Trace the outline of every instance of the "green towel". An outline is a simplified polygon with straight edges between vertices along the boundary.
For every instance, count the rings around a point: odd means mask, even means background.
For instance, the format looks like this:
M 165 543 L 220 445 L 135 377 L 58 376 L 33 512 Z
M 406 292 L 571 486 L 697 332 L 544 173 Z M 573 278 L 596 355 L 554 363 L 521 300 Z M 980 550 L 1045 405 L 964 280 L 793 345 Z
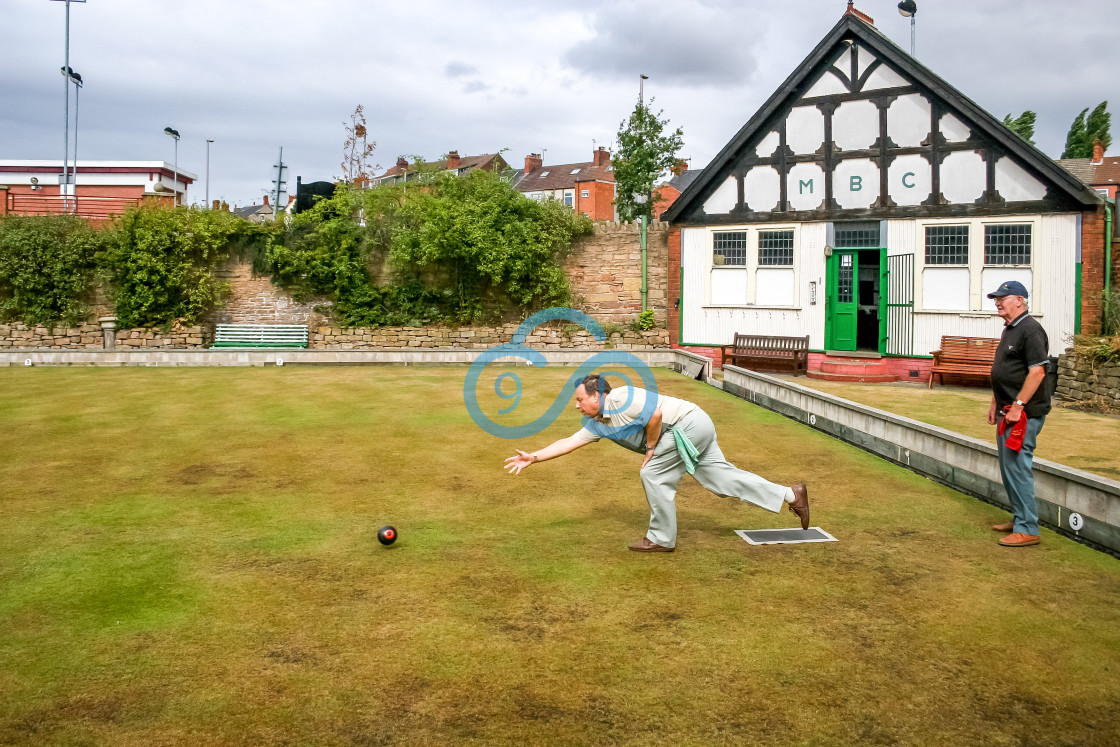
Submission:
M 699 452 L 684 433 L 682 430 L 675 428 L 672 431 L 678 452 L 689 474 L 695 474 L 696 462 Z

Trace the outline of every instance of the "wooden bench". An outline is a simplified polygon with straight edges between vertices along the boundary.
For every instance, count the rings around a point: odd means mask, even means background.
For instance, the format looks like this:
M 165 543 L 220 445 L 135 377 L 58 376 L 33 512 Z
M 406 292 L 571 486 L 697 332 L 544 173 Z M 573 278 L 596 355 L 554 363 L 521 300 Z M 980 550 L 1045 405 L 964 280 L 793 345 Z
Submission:
M 307 325 L 253 324 L 217 324 L 213 347 L 261 348 L 295 347 L 308 348 L 309 332 Z
M 796 337 L 756 335 L 736 333 L 733 344 L 721 346 L 723 366 L 729 364 L 751 369 L 774 370 L 781 371 L 792 370 L 795 376 L 805 374 L 807 370 L 809 343 L 809 336 Z
M 954 336 L 942 336 L 939 350 L 932 351 L 934 363 L 930 373 L 929 388 L 932 388 L 934 375 L 940 376 L 942 385 L 946 375 L 964 378 L 977 378 L 990 379 L 991 370 L 1000 341 L 998 338 L 985 338 Z

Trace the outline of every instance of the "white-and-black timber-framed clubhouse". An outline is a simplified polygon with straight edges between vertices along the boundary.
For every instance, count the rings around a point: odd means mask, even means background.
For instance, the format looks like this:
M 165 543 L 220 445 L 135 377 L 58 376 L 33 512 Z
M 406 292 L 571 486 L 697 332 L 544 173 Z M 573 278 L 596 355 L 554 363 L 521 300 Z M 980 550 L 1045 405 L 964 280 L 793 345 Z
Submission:
M 1030 309 L 1047 330 L 1054 356 L 1066 348 L 1074 332 L 1097 331 L 1105 272 L 1104 201 L 1095 192 L 893 43 L 850 9 L 791 75 L 661 217 L 669 223 L 670 329 L 673 343 L 718 357 L 718 346 L 730 344 L 736 333 L 810 337 L 810 368 L 828 352 L 860 351 L 883 357 L 893 370 L 923 377 L 943 335 L 999 337 L 1002 325 L 987 294 L 1005 280 L 1019 280 L 1030 290 Z

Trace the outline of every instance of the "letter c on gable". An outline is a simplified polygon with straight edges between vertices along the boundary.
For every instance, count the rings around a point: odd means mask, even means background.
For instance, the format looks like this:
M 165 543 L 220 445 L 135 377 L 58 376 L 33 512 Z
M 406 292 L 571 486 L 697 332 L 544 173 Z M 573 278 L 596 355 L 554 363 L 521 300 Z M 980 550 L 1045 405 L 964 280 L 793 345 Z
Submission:
M 908 183 L 907 180 L 908 177 L 913 177 L 915 176 L 914 172 L 908 172 L 902 176 L 902 183 L 904 187 L 910 188 L 914 188 L 916 185 L 913 183 Z

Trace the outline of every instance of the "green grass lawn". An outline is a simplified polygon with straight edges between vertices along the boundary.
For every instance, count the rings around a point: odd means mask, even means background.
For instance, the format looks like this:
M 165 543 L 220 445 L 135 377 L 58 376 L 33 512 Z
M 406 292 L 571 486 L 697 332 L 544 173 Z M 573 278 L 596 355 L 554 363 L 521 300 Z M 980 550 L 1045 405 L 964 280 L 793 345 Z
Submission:
M 935 385 L 931 390 L 924 384 L 905 383 L 881 384 L 866 384 L 824 381 L 778 374 L 768 374 L 846 399 L 898 414 L 988 442 L 995 443 L 995 427 L 987 425 L 986 418 L 991 399 L 991 389 L 977 387 Z M 1120 458 L 1116 446 L 1120 441 L 1120 417 L 1068 408 L 1056 402 L 1039 437 L 1035 454 L 1039 457 L 1116 480 L 1120 478 Z
M 1047 532 L 1040 547 L 1005 550 L 987 526 L 1007 514 L 729 395 L 670 373 L 658 377 L 665 392 L 697 401 L 714 416 L 722 448 L 733 462 L 778 482 L 809 481 L 814 521 L 841 540 L 817 545 L 751 547 L 732 534 L 735 528 L 789 527 L 797 520 L 709 494 L 687 477 L 678 496 L 680 539 L 674 555 L 630 554 L 625 547 L 643 534 L 648 512 L 637 475 L 640 457 L 605 441 L 510 477 L 500 467 L 515 445 L 534 449 L 579 427 L 574 409 L 541 436 L 515 443 L 488 436 L 471 421 L 460 399 L 466 368 L 0 368 L 0 743 L 31 744 L 938 744 L 1075 745 L 1120 743 L 1120 561 Z M 527 393 L 518 413 L 542 413 L 572 369 L 519 369 Z M 401 533 L 392 549 L 377 545 L 376 529 L 391 522 Z

